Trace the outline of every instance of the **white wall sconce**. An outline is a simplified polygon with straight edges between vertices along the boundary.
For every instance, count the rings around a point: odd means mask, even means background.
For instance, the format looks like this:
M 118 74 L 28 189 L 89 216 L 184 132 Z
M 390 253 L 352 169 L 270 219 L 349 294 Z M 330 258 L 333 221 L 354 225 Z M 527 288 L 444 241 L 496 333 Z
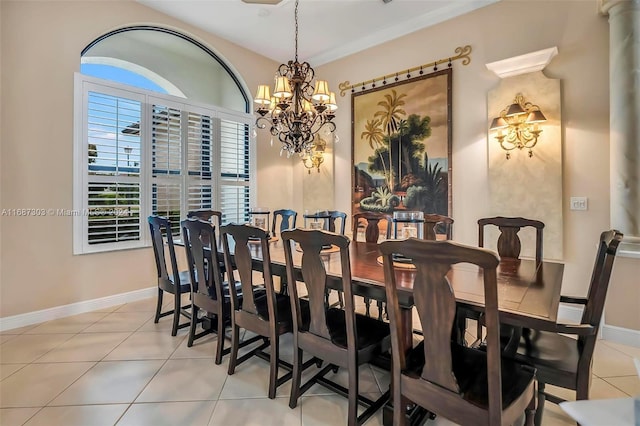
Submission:
M 524 148 L 528 149 L 529 158 L 533 156 L 532 148 L 536 145 L 539 136 L 542 131 L 538 124 L 547 120 L 537 105 L 525 101 L 523 95 L 519 93 L 516 96 L 513 103 L 500 112 L 499 116 L 492 119 L 490 130 L 495 131 L 494 136 L 499 143 L 502 149 L 506 151 L 506 158 L 510 159 L 510 151 L 516 148 L 520 150 Z

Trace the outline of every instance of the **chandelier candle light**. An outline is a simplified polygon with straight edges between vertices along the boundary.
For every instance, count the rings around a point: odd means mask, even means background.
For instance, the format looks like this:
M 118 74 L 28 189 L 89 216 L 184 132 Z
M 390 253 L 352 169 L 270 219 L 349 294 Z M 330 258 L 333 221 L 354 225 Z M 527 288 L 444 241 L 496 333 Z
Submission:
M 507 151 L 506 158 L 510 158 L 510 151 L 516 148 L 520 149 L 527 148 L 529 157 L 533 156 L 532 148 L 536 145 L 539 136 L 542 131 L 537 124 L 546 121 L 546 118 L 537 105 L 525 101 L 522 94 L 517 94 L 513 103 L 502 111 L 498 117 L 493 118 L 490 129 L 496 131 L 495 137 L 498 141 L 503 150 Z M 502 133 L 504 128 L 507 133 Z
M 329 91 L 328 84 L 326 80 L 317 80 L 313 83 L 315 72 L 308 62 L 298 63 L 298 6 L 299 0 L 295 1 L 295 59 L 280 65 L 276 73 L 274 89 L 271 96 L 269 85 L 259 85 L 256 96 L 254 100 L 257 105 L 256 111 L 259 115 L 256 121 L 256 127 L 263 129 L 269 126 L 272 137 L 276 137 L 283 145 L 280 152 L 286 151 L 288 157 L 295 153 L 301 156 L 313 156 L 314 137 L 324 128 L 327 134 L 335 131 L 336 127 L 332 120 L 335 116 L 335 111 L 337 107 L 334 93 Z M 334 134 L 334 142 L 337 142 L 338 136 Z

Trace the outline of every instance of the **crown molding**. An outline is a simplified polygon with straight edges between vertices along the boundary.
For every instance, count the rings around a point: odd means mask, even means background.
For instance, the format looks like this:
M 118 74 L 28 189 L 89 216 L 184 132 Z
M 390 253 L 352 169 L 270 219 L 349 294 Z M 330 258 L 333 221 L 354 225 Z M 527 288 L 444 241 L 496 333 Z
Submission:
M 501 60 L 486 64 L 486 67 L 493 72 L 500 78 L 505 78 L 527 73 L 543 70 L 558 53 L 558 48 L 554 47 L 537 51 L 514 57 Z

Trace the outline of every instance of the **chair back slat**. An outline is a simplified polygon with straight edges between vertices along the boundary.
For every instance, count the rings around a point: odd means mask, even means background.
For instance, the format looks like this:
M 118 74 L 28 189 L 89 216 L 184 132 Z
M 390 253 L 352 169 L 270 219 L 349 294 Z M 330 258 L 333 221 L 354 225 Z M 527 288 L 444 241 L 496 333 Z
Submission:
M 262 267 L 264 283 L 268 299 L 268 308 L 270 317 L 275 314 L 275 298 L 271 272 L 268 240 L 269 236 L 267 232 L 259 228 L 248 225 L 229 224 L 221 227 L 221 234 L 226 268 L 229 272 L 234 265 L 240 277 L 243 298 L 241 306 L 234 286 L 230 284 L 230 290 L 233 309 L 247 312 L 254 315 L 259 315 L 256 307 L 254 289 L 253 258 L 256 254 L 260 254 L 262 258 Z M 234 262 L 230 259 L 233 252 Z
M 192 292 L 201 294 L 207 297 L 212 297 L 217 300 L 223 300 L 222 287 L 222 275 L 217 258 L 218 251 L 215 236 L 215 228 L 208 222 L 194 217 L 181 222 L 183 233 L 183 239 L 190 273 Z
M 424 230 L 425 239 L 430 240 L 436 240 L 436 234 L 440 227 L 444 227 L 446 237 L 447 241 L 451 239 L 451 230 L 454 220 L 450 217 L 444 215 L 434 214 L 424 214 L 424 220 L 425 232 Z
M 171 223 L 167 218 L 157 215 L 153 215 L 148 217 L 152 242 L 156 263 L 159 282 L 170 283 L 168 282 L 180 283 L 179 273 L 178 269 L 173 240 L 173 235 Z M 172 276 L 170 279 L 165 254 L 165 237 L 169 254 L 169 259 L 171 267 L 171 272 Z
M 601 233 L 598 245 L 598 248 L 589 287 L 587 298 L 587 302 L 583 312 L 581 324 L 589 324 L 599 327 L 603 312 L 611 274 L 618 247 L 623 238 L 623 234 L 616 230 L 610 230 Z M 585 337 L 581 336 L 582 340 Z
M 536 232 L 535 259 L 538 264 L 542 261 L 543 245 L 543 230 L 545 225 L 541 221 L 519 217 L 506 217 L 499 216 L 495 217 L 478 219 L 478 241 L 479 247 L 484 247 L 484 228 L 488 225 L 493 225 L 499 228 L 501 233 L 497 242 L 497 249 L 498 253 L 501 257 L 517 259 L 520 257 L 521 249 L 521 242 L 518 233 L 523 227 L 533 227 Z
M 285 230 L 295 228 L 297 220 L 297 212 L 293 210 L 289 209 L 280 209 L 274 211 L 273 214 L 272 226 L 271 231 L 272 235 L 276 235 L 276 228 L 278 230 L 278 234 Z M 277 227 L 277 221 L 280 217 L 280 225 L 278 229 Z
M 345 312 L 353 312 L 353 296 L 351 290 L 351 276 L 348 251 L 349 239 L 345 236 L 324 231 L 296 229 L 282 233 L 283 242 L 285 249 L 285 257 L 290 280 L 296 280 L 292 273 L 293 269 L 293 246 L 298 245 L 302 251 L 301 269 L 303 285 L 306 289 L 309 301 L 310 315 L 309 330 L 302 329 L 302 325 L 297 290 L 294 285 L 290 288 L 294 321 L 294 326 L 301 332 L 309 332 L 330 341 L 326 312 L 328 308 L 326 297 L 328 289 L 328 278 L 325 263 L 329 261 L 321 251 L 326 247 L 330 245 L 339 247 L 342 267 L 342 285 L 345 296 Z M 346 315 L 348 334 L 355 336 L 354 316 Z
M 336 232 L 344 236 L 346 223 L 347 214 L 343 212 L 339 211 L 329 211 L 330 217 L 328 221 L 328 232 Z M 336 222 L 340 220 L 339 227 L 339 231 L 336 231 Z
M 361 212 L 353 215 L 352 226 L 352 237 L 355 242 L 357 240 L 358 228 L 361 221 L 366 221 L 365 236 L 365 242 L 377 243 L 379 238 L 379 222 L 382 220 L 386 221 L 385 239 L 389 239 L 391 237 L 392 217 L 386 214 L 375 212 Z

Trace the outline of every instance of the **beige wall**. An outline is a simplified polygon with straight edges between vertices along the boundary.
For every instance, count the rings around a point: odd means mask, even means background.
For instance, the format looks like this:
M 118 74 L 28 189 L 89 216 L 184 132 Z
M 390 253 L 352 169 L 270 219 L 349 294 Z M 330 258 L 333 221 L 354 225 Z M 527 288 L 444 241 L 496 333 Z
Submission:
M 609 74 L 608 23 L 606 17 L 598 15 L 595 1 L 551 1 L 503 1 L 427 29 L 422 30 L 318 68 L 317 74 L 327 79 L 334 88 L 342 81 L 348 80 L 354 83 L 409 68 L 453 55 L 456 47 L 470 44 L 473 48 L 471 64 L 464 66 L 455 61 L 453 76 L 453 196 L 454 240 L 471 244 L 477 244 L 477 219 L 490 214 L 487 157 L 487 93 L 499 84 L 499 78 L 484 67 L 487 63 L 555 46 L 560 50 L 545 71 L 545 75 L 562 81 L 563 182 L 564 254 L 565 269 L 563 294 L 585 294 L 590 278 L 597 240 L 601 231 L 609 228 Z M 640 330 L 639 297 L 637 282 L 640 275 L 640 259 L 620 259 L 613 275 L 606 313 L 606 323 Z M 338 99 L 339 110 L 336 121 L 341 142 L 335 146 L 334 205 L 339 210 L 349 211 L 351 191 L 341 190 L 351 179 L 350 111 L 351 100 L 348 94 Z M 590 209 L 585 212 L 568 210 L 570 196 L 588 196 Z M 634 305 L 635 309 L 617 309 Z
M 608 24 L 591 1 L 555 1 L 503 1 L 447 22 L 317 68 L 317 74 L 329 80 L 334 91 L 342 80 L 356 82 L 453 55 L 455 47 L 472 44 L 472 62 L 467 67 L 455 62 L 453 78 L 453 195 L 454 239 L 465 243 L 476 244 L 476 219 L 489 214 L 487 175 L 487 92 L 498 84 L 498 78 L 484 67 L 486 63 L 557 45 L 560 53 L 545 70 L 548 77 L 562 79 L 564 233 L 565 293 L 583 293 L 589 280 L 598 234 L 609 226 L 609 142 Z M 73 72 L 79 70 L 80 52 L 91 40 L 110 30 L 132 24 L 166 25 L 197 38 L 225 58 L 237 71 L 252 92 L 259 82 L 270 82 L 277 63 L 130 1 L 90 2 L 49 2 L 1 1 L 0 10 L 2 73 L 0 173 L 1 208 L 72 208 Z M 1 253 L 0 318 L 155 285 L 151 249 L 78 256 L 72 256 L 71 217 L 28 218 L 2 217 Z M 307 200 L 349 212 L 351 175 L 350 96 L 340 97 L 337 123 L 340 142 L 330 147 L 335 154 L 325 174 L 308 176 L 298 160 L 278 156 L 278 149 L 269 147 L 269 139 L 263 132 L 258 139 L 258 204 L 273 208 L 291 207 L 303 212 Z M 637 281 L 640 270 L 639 259 L 621 259 L 615 269 L 607 312 L 607 323 L 640 330 Z M 568 211 L 568 196 L 589 196 L 589 211 L 583 212 Z M 334 183 L 335 191 L 309 191 L 312 180 Z
M 158 25 L 172 28 L 187 34 L 202 42 L 229 62 L 251 91 L 261 82 L 271 80 L 277 63 L 131 1 L 88 2 L 24 1 L 4 1 L 0 2 L 1 29 L 2 86 L 1 111 L 1 208 L 55 208 L 72 209 L 73 87 L 73 73 L 79 71 L 81 50 L 97 37 L 111 30 L 134 24 Z M 72 217 L 3 217 L 1 238 L 0 317 L 4 317 L 154 286 L 155 282 L 155 267 L 151 249 L 144 249 L 76 256 L 72 256 Z M 278 150 L 269 147 L 268 138 L 260 136 L 258 142 L 258 180 L 279 183 L 259 187 L 257 204 L 291 205 L 292 161 L 278 156 Z

